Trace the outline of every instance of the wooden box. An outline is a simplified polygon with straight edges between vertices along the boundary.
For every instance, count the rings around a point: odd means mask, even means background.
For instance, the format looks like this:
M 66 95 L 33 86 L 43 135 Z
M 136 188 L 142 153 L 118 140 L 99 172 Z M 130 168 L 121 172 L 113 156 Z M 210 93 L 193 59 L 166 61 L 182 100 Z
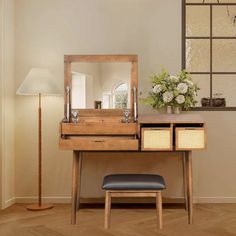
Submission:
M 172 128 L 170 127 L 156 127 L 158 128 L 153 127 L 151 128 L 142 128 L 141 131 L 141 141 L 142 139 L 141 146 L 141 150 L 149 151 L 162 150 L 172 150 Z
M 70 150 L 93 151 L 122 151 L 129 150 L 127 151 L 135 150 L 139 150 L 139 140 L 137 139 L 138 129 L 137 123 L 103 122 L 93 122 L 89 122 L 69 123 L 61 123 L 60 130 L 61 136 L 59 141 L 59 145 L 60 149 L 65 150 Z

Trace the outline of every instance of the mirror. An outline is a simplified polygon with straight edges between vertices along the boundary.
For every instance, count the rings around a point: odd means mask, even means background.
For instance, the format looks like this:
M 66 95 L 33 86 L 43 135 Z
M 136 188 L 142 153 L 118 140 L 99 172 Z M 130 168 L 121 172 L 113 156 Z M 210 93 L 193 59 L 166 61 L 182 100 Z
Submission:
M 71 108 L 74 109 L 130 109 L 130 89 L 131 67 L 131 63 L 127 62 L 76 62 L 71 64 L 72 79 L 71 102 Z
M 88 117 L 98 118 L 103 116 L 102 120 L 103 122 L 105 117 L 113 121 L 115 116 L 119 118 L 124 116 L 124 112 L 129 110 L 130 116 L 136 123 L 137 119 L 137 113 L 138 71 L 138 55 L 64 55 L 64 85 L 65 89 L 64 94 L 64 121 L 69 123 L 72 119 L 71 114 L 79 114 L 80 118 L 88 119 Z

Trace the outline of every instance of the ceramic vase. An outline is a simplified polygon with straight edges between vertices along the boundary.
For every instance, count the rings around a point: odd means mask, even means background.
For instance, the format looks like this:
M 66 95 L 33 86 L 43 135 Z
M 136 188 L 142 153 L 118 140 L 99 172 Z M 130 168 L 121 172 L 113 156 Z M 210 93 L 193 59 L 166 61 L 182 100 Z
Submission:
M 181 108 L 179 107 L 174 107 L 174 114 L 180 114 Z
M 171 106 L 167 106 L 166 109 L 166 113 L 168 114 L 172 114 L 172 107 Z

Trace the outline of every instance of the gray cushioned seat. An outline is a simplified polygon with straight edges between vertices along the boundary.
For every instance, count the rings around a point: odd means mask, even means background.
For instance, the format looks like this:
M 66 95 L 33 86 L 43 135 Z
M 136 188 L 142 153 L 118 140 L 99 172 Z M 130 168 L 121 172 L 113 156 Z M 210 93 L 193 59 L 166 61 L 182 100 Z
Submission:
M 104 177 L 103 186 L 102 188 L 105 190 L 162 190 L 166 188 L 165 182 L 163 177 L 159 175 L 147 174 L 116 174 L 112 175 L 108 175 Z

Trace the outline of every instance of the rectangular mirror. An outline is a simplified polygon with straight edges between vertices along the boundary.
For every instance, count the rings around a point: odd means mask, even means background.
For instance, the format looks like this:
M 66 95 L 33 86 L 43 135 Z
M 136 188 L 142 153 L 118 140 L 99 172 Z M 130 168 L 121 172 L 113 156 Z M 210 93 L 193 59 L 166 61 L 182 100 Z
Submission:
M 71 106 L 72 109 L 130 109 L 130 89 L 131 67 L 131 63 L 125 62 L 100 62 L 96 63 L 84 62 L 76 62 L 71 64 L 72 77 Z
M 110 117 L 124 116 L 124 110 L 130 109 L 130 114 L 135 122 L 137 119 L 137 109 L 138 103 L 137 99 L 138 79 L 138 55 L 66 55 L 64 58 L 65 74 L 64 78 L 65 94 L 65 120 L 70 122 L 70 115 L 73 110 L 79 110 L 80 117 L 98 117 L 105 116 Z

